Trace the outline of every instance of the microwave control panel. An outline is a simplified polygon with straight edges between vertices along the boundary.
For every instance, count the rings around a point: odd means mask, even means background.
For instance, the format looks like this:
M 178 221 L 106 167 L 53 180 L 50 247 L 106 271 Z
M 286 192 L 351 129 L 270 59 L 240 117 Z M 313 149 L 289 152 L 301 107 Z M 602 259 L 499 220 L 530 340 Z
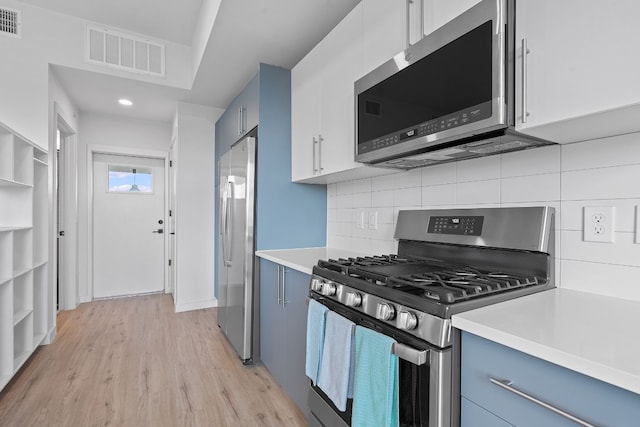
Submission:
M 463 110 L 427 121 L 402 130 L 401 132 L 390 134 L 368 141 L 360 142 L 358 146 L 358 152 L 362 154 L 398 144 L 413 139 L 426 136 L 462 126 L 491 117 L 491 102 L 490 101 Z

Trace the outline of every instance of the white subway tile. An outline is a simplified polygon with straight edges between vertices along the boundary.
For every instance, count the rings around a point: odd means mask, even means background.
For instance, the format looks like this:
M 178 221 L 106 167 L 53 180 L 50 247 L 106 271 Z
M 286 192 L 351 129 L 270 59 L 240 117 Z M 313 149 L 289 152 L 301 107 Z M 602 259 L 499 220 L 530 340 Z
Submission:
M 337 214 L 338 210 L 336 209 L 327 209 L 327 222 L 337 222 Z
M 417 207 L 421 206 L 421 187 L 414 187 L 410 188 L 400 188 L 394 191 L 394 206 L 399 207 Z
M 336 197 L 336 208 L 352 208 L 353 206 L 353 195 L 351 194 L 338 194 Z
M 335 222 L 349 223 L 353 222 L 353 209 L 335 209 Z
M 330 223 L 331 227 L 329 229 L 329 234 L 336 236 L 350 237 L 352 234 L 352 223 Z
M 372 196 L 372 192 L 366 192 L 364 193 L 359 193 L 353 194 L 352 205 L 355 208 L 366 208 L 371 207 Z
M 562 266 L 560 283 L 562 288 L 575 290 L 607 296 L 631 300 L 640 301 L 640 282 L 637 280 L 640 275 L 640 268 L 634 267 L 569 260 L 561 260 Z
M 502 179 L 501 197 L 503 203 L 522 202 L 535 201 L 533 202 L 560 201 L 560 173 L 552 173 L 550 174 L 534 175 L 505 178 Z
M 327 195 L 328 197 L 335 196 L 337 193 L 337 184 L 333 183 L 335 184 L 328 184 L 327 187 Z
M 640 164 L 636 165 L 622 166 L 564 172 L 562 178 L 561 196 L 563 201 L 575 200 L 640 198 L 640 187 L 639 183 L 640 171 Z
M 640 245 L 634 243 L 634 238 L 633 233 L 626 233 L 616 232 L 614 235 L 614 243 L 590 242 L 583 241 L 583 235 L 582 231 L 564 230 L 561 233 L 561 258 L 566 259 L 598 263 L 602 263 L 640 267 Z
M 562 145 L 562 171 L 568 171 L 635 164 L 640 164 L 640 133 L 636 133 L 600 139 L 587 141 L 571 144 Z
M 387 207 L 383 208 L 372 208 L 371 211 L 373 212 L 377 212 L 378 214 L 378 224 L 394 224 L 394 211 L 392 207 Z
M 456 201 L 458 205 L 471 204 L 495 204 L 500 203 L 500 179 L 495 179 L 491 180 L 458 183 L 456 189 Z
M 386 190 L 384 191 L 376 191 L 372 192 L 372 196 L 371 207 L 394 207 L 394 190 Z
M 329 209 L 333 209 L 337 208 L 337 196 L 333 195 L 327 197 L 327 208 Z
M 353 182 L 351 181 L 344 181 L 346 182 L 341 182 L 337 183 L 336 193 L 338 196 L 343 195 L 349 195 L 353 194 Z
M 456 184 L 445 184 L 441 185 L 427 186 L 422 188 L 422 205 L 425 206 L 451 205 L 456 203 Z
M 368 179 L 364 179 L 352 181 L 352 190 L 354 194 L 365 193 L 370 193 L 372 190 L 372 182 L 370 178 L 366 178 Z
M 467 160 L 456 163 L 457 167 L 457 182 L 465 182 L 485 180 L 499 178 L 501 174 L 501 157 L 498 155 L 481 158 L 468 160 Z
M 351 241 L 351 237 L 328 235 L 327 245 L 328 247 L 346 249 L 351 249 L 352 245 Z
M 371 230 L 371 235 L 370 235 L 372 239 L 394 241 L 395 224 L 387 223 L 382 224 L 378 224 L 378 230 Z
M 371 239 L 371 253 L 379 255 L 380 254 L 392 254 L 397 253 L 397 245 L 395 241 L 381 240 Z
M 443 164 L 432 166 L 422 168 L 422 186 L 449 184 L 455 183 L 457 178 L 456 167 L 456 163 L 447 163 Z
M 350 249 L 354 251 L 361 252 L 367 254 L 373 253 L 371 251 L 371 239 L 367 238 L 352 238 L 351 241 L 351 245 Z
M 510 177 L 530 175 L 556 173 L 561 171 L 561 148 L 558 144 L 539 148 L 508 153 L 502 155 L 502 177 Z
M 394 189 L 394 178 L 393 178 L 396 174 L 386 175 L 371 178 L 372 186 L 372 191 L 381 191 Z M 405 173 L 399 171 L 397 174 Z
M 422 185 L 422 173 L 420 169 L 413 169 L 402 173 L 396 174 L 390 176 L 393 180 L 393 189 L 401 189 L 419 187 Z

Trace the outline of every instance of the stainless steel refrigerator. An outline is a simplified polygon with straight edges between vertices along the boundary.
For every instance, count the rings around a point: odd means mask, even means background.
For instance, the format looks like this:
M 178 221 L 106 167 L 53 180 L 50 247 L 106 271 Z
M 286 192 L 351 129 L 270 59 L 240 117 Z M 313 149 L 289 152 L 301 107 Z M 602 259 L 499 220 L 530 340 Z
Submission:
M 218 166 L 219 174 L 219 233 L 218 256 L 218 324 L 244 363 L 253 363 L 254 353 L 258 349 L 257 341 L 259 315 L 257 311 L 257 281 L 254 274 L 255 191 L 256 137 L 248 136 L 235 143 L 228 152 L 221 156 Z

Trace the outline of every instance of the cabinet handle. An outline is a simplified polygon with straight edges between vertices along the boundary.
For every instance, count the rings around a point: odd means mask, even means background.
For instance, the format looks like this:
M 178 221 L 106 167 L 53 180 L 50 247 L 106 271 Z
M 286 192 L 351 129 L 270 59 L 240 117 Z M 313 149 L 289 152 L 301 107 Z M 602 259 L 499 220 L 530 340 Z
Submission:
M 287 303 L 291 302 L 286 299 L 286 270 L 284 266 L 282 268 L 282 303 L 283 307 L 285 307 Z
M 414 0 L 406 0 L 406 46 L 407 50 L 412 45 L 410 41 L 411 35 L 411 6 L 414 2 Z M 420 36 L 418 40 L 421 40 L 424 36 L 424 0 L 420 0 Z
M 317 167 L 316 166 L 316 147 L 318 143 L 318 142 L 314 136 L 312 139 L 312 154 L 313 152 L 312 159 L 312 164 L 313 174 L 317 174 L 319 172 Z
M 281 266 L 278 265 L 277 268 L 277 301 L 278 305 L 281 305 L 282 301 L 280 290 L 281 288 Z
M 241 127 L 242 135 L 246 134 L 247 130 L 247 108 L 244 106 L 242 106 L 241 109 L 241 116 L 242 120 L 241 123 Z
M 527 39 L 523 38 L 521 42 L 522 44 L 522 123 L 527 123 L 527 118 L 530 114 L 527 110 L 527 88 L 528 84 L 527 61 L 527 56 L 530 52 L 527 46 Z
M 324 169 L 322 165 L 322 144 L 324 140 L 321 135 L 320 133 L 318 136 L 318 160 L 319 172 L 321 173 L 323 170 Z
M 490 382 L 529 401 L 545 408 L 584 427 L 597 427 L 573 415 L 534 397 L 512 386 L 512 382 L 509 380 L 500 380 L 489 377 Z

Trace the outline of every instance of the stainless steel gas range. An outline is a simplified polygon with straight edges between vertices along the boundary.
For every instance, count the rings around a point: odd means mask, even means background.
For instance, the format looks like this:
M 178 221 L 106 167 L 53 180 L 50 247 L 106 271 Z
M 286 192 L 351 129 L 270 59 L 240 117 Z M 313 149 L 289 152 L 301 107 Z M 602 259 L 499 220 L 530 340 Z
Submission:
M 451 325 L 451 316 L 457 313 L 554 288 L 554 209 L 550 207 L 518 207 L 514 208 L 497 208 L 399 211 L 394 238 L 399 240 L 397 254 L 333 260 L 320 260 L 314 268 L 309 293 L 310 297 L 358 325 L 372 329 L 396 340 L 391 350 L 399 359 L 399 426 L 457 426 L 460 422 L 460 334 Z M 310 426 L 350 426 L 353 401 L 349 398 L 345 412 L 338 410 L 322 389 L 311 383 L 309 395 Z

